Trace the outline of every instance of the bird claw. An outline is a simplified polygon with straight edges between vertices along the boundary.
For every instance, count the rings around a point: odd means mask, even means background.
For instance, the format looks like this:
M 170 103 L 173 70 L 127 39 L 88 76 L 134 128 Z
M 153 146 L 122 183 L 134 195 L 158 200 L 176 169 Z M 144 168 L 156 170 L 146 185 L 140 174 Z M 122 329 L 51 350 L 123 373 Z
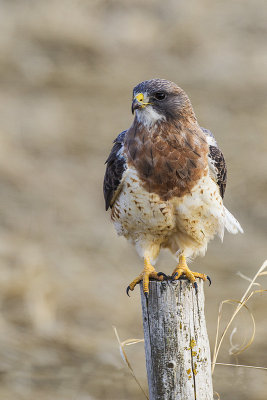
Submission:
M 130 288 L 130 284 L 126 289 L 126 293 L 130 298 L 129 292 Z
M 176 276 L 178 276 L 178 272 L 175 272 L 170 278 L 172 283 L 174 281 Z
M 164 280 L 168 280 L 169 278 L 169 276 L 162 272 L 158 272 L 157 274 L 159 277 L 162 276 L 164 277 Z
M 166 275 L 166 274 L 162 272 L 158 272 L 157 275 L 158 277 L 163 276 L 164 280 L 169 280 L 174 283 L 176 276 L 178 276 L 178 272 L 175 272 L 172 276 Z M 196 295 L 198 292 L 198 286 L 197 282 L 193 282 L 193 285 L 195 289 Z M 129 285 L 126 289 L 126 294 L 130 297 L 129 291 L 131 290 Z M 207 274 L 206 278 L 209 282 L 209 287 L 211 284 L 211 279 Z M 146 292 L 144 292 L 144 294 L 147 300 L 148 300 L 148 293 Z

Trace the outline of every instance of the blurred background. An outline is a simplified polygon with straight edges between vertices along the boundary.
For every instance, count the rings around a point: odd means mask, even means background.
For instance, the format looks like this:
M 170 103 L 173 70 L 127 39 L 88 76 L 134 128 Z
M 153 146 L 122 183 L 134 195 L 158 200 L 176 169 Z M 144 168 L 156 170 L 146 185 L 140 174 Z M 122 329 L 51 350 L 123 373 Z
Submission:
M 125 238 L 118 238 L 104 208 L 102 189 L 104 165 L 114 138 L 131 124 L 132 116 L 130 112 L 132 88 L 142 80 L 158 77 L 173 80 L 189 94 L 200 124 L 214 133 L 227 161 L 229 174 L 225 203 L 244 228 L 245 234 L 236 236 L 225 235 L 224 245 L 218 239 L 210 244 L 206 257 L 195 261 L 193 268 L 211 275 L 214 284 L 206 289 L 206 314 L 210 343 L 213 348 L 219 302 L 227 298 L 240 299 L 248 284 L 237 272 L 252 278 L 267 256 L 267 95 L 267 5 L 265 0 L 226 0 L 222 1 L 206 0 L 131 1 L 115 0 L 0 0 L 0 258 L 0 398 L 7 400 L 51 400 L 131 400 L 144 398 L 122 361 L 112 326 L 116 325 L 121 339 L 143 338 L 139 289 L 128 298 L 125 293 L 126 286 L 141 271 L 142 262 Z M 214 377 L 214 388 L 224 400 L 266 400 L 267 384 L 267 371 L 217 366 Z M 249 303 L 257 324 L 256 338 L 251 347 L 236 359 L 229 355 L 229 336 L 217 361 L 252 365 L 267 366 L 266 316 L 267 296 L 258 296 Z M 146 387 L 146 377 L 143 344 L 138 344 L 128 349 L 129 358 L 140 382 Z M 232 327 L 238 329 L 232 336 L 232 344 L 242 344 L 251 334 L 250 319 L 244 312 Z M 159 268 L 170 274 L 175 264 L 171 256 L 163 252 L 158 262 Z M 267 277 L 261 277 L 263 288 L 267 286 Z M 226 316 L 233 311 L 230 305 L 226 307 Z

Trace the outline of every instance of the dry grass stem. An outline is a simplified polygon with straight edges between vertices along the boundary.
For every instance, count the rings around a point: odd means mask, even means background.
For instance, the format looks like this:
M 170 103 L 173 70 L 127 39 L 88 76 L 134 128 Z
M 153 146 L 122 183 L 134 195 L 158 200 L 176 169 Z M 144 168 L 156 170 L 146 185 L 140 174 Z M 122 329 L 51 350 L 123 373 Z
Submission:
M 119 337 L 116 327 L 113 326 L 114 332 L 116 336 L 118 343 L 119 343 L 120 353 L 123 360 L 126 364 L 130 371 L 132 375 L 139 387 L 146 399 L 149 400 L 148 396 L 147 395 L 144 390 L 135 374 L 133 369 L 128 358 L 126 353 L 124 347 L 142 342 L 144 342 L 144 339 L 128 339 L 122 342 Z
M 255 366 L 243 365 L 239 364 L 223 363 L 217 363 L 216 361 L 216 365 L 230 366 L 235 367 L 251 368 L 254 369 L 267 370 L 267 367 Z
M 235 274 L 238 276 L 249 282 L 252 282 L 252 279 L 248 277 L 239 271 Z M 257 286 L 261 286 L 260 283 L 254 282 L 253 285 Z
M 245 307 L 249 313 L 252 321 L 253 327 L 253 332 L 249 340 L 246 345 L 241 346 L 238 351 L 233 354 L 238 354 L 246 349 L 250 346 L 254 339 L 255 335 L 255 321 L 253 315 L 246 305 L 246 304 L 251 297 L 256 294 L 266 292 L 267 290 L 255 290 L 251 292 L 250 291 L 255 282 L 258 277 L 266 274 L 265 270 L 267 266 L 267 259 L 263 264 L 257 272 L 252 280 L 250 280 L 250 284 L 242 297 L 240 301 L 227 299 L 221 302 L 219 308 L 217 323 L 216 335 L 213 355 L 212 366 L 212 374 L 215 368 L 216 362 L 221 346 L 226 334 L 228 331 L 232 323 L 236 316 L 243 307 Z M 218 341 L 219 336 L 220 322 L 221 321 L 223 305 L 229 303 L 238 303 L 238 304 L 232 315 L 223 332 L 219 340 Z

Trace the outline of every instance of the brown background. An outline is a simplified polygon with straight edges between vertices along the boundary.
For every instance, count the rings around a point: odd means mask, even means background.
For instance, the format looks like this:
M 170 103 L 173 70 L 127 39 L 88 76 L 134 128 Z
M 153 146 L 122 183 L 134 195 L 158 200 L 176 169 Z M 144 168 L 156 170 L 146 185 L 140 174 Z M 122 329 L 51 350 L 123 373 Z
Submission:
M 267 220 L 267 164 L 266 160 L 267 142 L 267 5 L 265 0 L 190 0 L 149 1 L 97 0 L 0 0 L 0 7 L 0 252 L 1 265 L 0 282 L 0 398 L 7 400 L 30 399 L 49 400 L 123 400 L 143 399 L 142 394 L 121 359 L 112 326 L 116 326 L 122 339 L 142 336 L 139 295 L 137 289 L 130 299 L 125 295 L 125 287 L 141 271 L 142 263 L 135 251 L 123 238 L 118 238 L 104 208 L 102 193 L 103 165 L 115 136 L 131 124 L 130 102 L 132 87 L 144 79 L 160 77 L 175 81 L 189 94 L 200 124 L 214 132 L 227 160 L 229 172 L 225 203 L 242 224 L 246 234 L 235 236 L 226 234 L 223 246 L 218 239 L 210 244 L 206 257 L 195 261 L 194 269 L 208 273 L 213 279 L 212 287 L 206 289 L 206 313 L 210 342 L 213 347 L 219 301 L 228 298 L 240 299 L 248 283 L 237 275 L 238 270 L 251 278 L 266 258 Z M 267 398 L 267 372 L 219 366 L 215 369 L 214 388 L 224 400 L 262 400 Z M 267 296 L 259 296 L 249 304 L 255 316 L 257 327 L 256 339 L 252 346 L 236 360 L 229 355 L 229 337 L 217 361 L 267 366 L 266 328 L 267 324 Z M 139 344 L 127 350 L 141 384 L 146 385 L 143 346 Z M 249 319 L 245 313 L 233 326 L 238 328 L 233 338 L 234 344 L 241 343 L 251 332 Z M 161 270 L 171 273 L 175 261 L 164 252 L 158 262 Z M 263 288 L 267 286 L 266 277 L 262 277 Z

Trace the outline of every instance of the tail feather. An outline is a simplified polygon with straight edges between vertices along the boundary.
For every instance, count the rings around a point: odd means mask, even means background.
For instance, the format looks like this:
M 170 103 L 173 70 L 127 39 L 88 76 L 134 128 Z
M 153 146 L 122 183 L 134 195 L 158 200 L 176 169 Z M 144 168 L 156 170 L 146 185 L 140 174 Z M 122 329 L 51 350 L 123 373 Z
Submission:
M 245 233 L 244 232 L 240 224 L 232 214 L 224 207 L 225 215 L 225 227 L 229 233 L 236 234 L 239 232 L 242 233 Z

